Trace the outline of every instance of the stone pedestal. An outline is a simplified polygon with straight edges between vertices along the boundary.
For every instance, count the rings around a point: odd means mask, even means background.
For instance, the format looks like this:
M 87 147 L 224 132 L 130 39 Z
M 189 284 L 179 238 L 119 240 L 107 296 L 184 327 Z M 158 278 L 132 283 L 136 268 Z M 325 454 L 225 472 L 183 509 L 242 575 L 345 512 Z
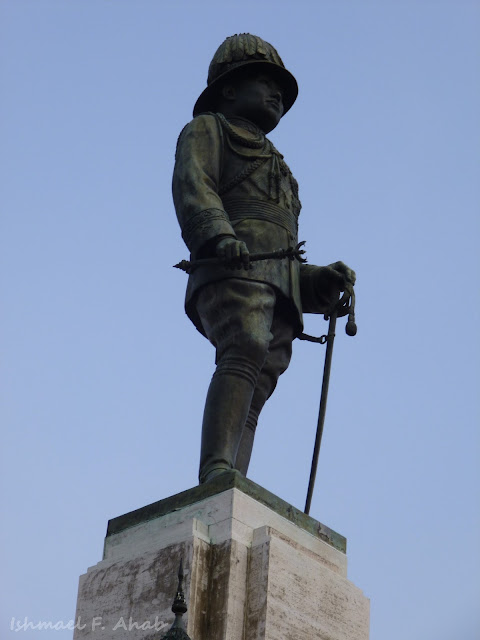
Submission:
M 74 640 L 159 640 L 169 627 L 174 617 L 170 610 L 177 586 L 177 574 L 180 558 L 184 559 L 185 589 L 188 611 L 185 617 L 189 636 L 195 640 L 369 640 L 369 600 L 347 578 L 346 539 L 232 470 L 206 484 L 109 521 L 103 560 L 80 577 Z

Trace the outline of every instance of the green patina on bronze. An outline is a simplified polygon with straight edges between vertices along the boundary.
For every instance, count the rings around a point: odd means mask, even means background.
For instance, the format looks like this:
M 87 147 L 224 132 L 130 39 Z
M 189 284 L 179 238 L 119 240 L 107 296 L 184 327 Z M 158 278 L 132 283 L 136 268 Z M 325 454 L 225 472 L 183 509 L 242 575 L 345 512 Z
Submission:
M 189 274 L 184 308 L 196 327 L 215 347 L 216 369 L 209 387 L 203 416 L 199 476 L 200 483 L 208 482 L 226 470 L 235 469 L 247 475 L 257 424 L 263 407 L 274 391 L 279 377 L 289 365 L 293 339 L 303 336 L 303 313 L 330 314 L 334 307 L 338 317 L 350 313 L 347 331 L 351 336 L 355 330 L 352 312 L 354 271 L 340 261 L 324 266 L 306 264 L 300 253 L 298 226 L 301 207 L 298 185 L 283 156 L 267 136 L 294 104 L 298 91 L 296 81 L 273 46 L 257 36 L 246 33 L 228 37 L 216 51 L 209 68 L 207 85 L 195 104 L 192 121 L 185 126 L 178 138 L 172 184 L 173 200 L 183 238 L 190 252 L 190 258 L 177 265 Z
M 291 522 L 300 528 L 320 539 L 343 553 L 346 553 L 346 538 L 314 519 L 257 484 L 246 478 L 239 471 L 231 470 L 218 476 L 206 483 L 141 508 L 108 521 L 107 537 L 115 535 L 128 529 L 197 503 L 232 489 L 236 489 L 249 496 Z

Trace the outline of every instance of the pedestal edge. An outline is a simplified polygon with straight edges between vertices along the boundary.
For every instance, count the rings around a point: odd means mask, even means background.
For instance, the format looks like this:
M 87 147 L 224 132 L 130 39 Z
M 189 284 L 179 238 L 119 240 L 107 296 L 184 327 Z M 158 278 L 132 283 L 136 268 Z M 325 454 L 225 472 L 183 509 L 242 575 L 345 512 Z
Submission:
M 106 537 L 112 536 L 132 527 L 204 500 L 230 489 L 235 488 L 256 500 L 285 518 L 297 526 L 325 542 L 341 552 L 346 553 L 346 538 L 298 509 L 242 475 L 238 471 L 232 470 L 222 474 L 207 483 L 195 487 L 109 520 Z

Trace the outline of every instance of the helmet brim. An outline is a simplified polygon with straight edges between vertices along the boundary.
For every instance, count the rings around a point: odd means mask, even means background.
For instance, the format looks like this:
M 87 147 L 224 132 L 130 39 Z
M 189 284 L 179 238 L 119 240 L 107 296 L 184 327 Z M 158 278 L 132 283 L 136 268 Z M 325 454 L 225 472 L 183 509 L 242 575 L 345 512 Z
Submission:
M 221 85 L 227 80 L 233 78 L 241 73 L 245 73 L 245 69 L 265 73 L 272 76 L 278 83 L 282 90 L 284 111 L 283 115 L 288 112 L 294 103 L 298 95 L 298 85 L 293 75 L 286 69 L 274 63 L 264 60 L 253 60 L 249 61 L 243 61 L 219 76 L 203 91 L 197 100 L 194 107 L 193 112 L 194 117 L 202 113 L 208 112 L 216 110 L 216 103 L 218 99 L 218 91 Z

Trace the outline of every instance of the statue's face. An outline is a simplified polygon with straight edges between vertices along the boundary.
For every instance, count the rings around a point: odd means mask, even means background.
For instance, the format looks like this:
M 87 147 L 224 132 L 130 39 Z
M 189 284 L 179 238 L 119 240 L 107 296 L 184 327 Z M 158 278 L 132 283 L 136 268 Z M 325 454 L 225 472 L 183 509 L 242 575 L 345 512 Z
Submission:
M 226 88 L 226 97 L 229 103 L 231 113 L 250 120 L 266 133 L 274 129 L 279 122 L 284 112 L 282 92 L 279 84 L 269 75 L 258 73 L 258 74 L 241 77 Z

